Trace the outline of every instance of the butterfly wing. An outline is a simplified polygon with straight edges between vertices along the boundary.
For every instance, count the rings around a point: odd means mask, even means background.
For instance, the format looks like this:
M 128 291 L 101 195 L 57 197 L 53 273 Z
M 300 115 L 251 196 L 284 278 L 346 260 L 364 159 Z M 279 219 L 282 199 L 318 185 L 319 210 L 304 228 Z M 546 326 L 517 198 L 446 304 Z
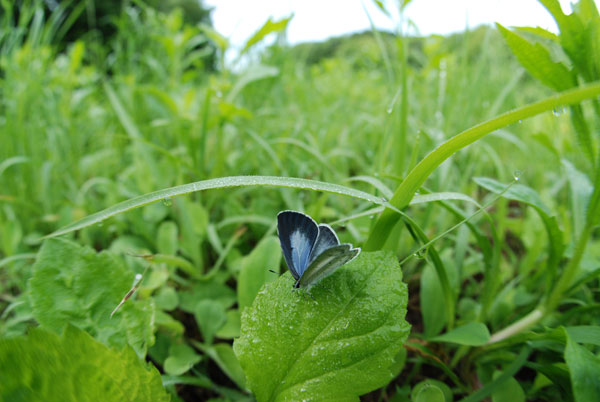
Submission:
M 296 288 L 301 288 L 310 287 L 332 273 L 338 268 L 356 257 L 360 252 L 360 248 L 352 248 L 352 244 L 344 243 L 325 250 L 313 260 L 295 285 Z
M 331 248 L 340 244 L 339 240 L 335 232 L 329 225 L 325 224 L 318 225 L 319 231 L 318 236 L 314 245 L 312 249 L 310 258 L 309 259 L 309 264 L 317 258 L 321 253 L 327 249 Z
M 293 277 L 297 280 L 302 276 L 308 266 L 312 249 L 317 239 L 319 231 L 318 226 L 314 220 L 308 216 L 302 213 L 294 211 L 282 211 L 277 215 L 278 223 L 278 233 L 284 257 L 288 267 Z

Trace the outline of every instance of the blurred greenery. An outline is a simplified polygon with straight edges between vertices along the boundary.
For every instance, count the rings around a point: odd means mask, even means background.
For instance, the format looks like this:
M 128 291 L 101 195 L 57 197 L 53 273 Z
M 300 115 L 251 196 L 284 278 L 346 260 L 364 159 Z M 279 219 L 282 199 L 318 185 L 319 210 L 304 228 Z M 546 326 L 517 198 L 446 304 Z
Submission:
M 407 320 L 413 328 L 403 349 L 381 369 L 394 374 L 388 384 L 360 398 L 367 401 L 436 398 L 440 400 L 583 400 L 598 388 L 598 342 L 590 342 L 599 331 L 600 217 L 600 102 L 596 90 L 600 76 L 600 18 L 592 0 L 579 0 L 573 14 L 565 15 L 555 0 L 540 1 L 559 23 L 559 35 L 536 28 L 481 27 L 448 36 L 412 36 L 404 25 L 395 33 L 372 31 L 291 47 L 284 42 L 288 19 L 266 22 L 246 43 L 243 54 L 230 58 L 230 43 L 210 26 L 209 10 L 199 1 L 82 1 L 0 0 L 0 356 L 12 341 L 26 348 L 40 347 L 40 332 L 25 336 L 33 326 L 64 335 L 52 335 L 57 345 L 86 331 L 100 342 L 93 349 L 102 356 L 121 355 L 105 347 L 132 347 L 162 372 L 163 385 L 175 400 L 252 400 L 243 372 L 232 347 L 234 337 L 252 345 L 248 311 L 257 309 L 257 294 L 287 280 L 267 271 L 284 269 L 276 238 L 275 215 L 283 209 L 301 210 L 336 229 L 341 241 L 383 250 L 402 261 L 402 277 L 408 288 Z M 411 174 L 416 164 L 455 135 L 510 110 L 544 100 L 569 99 L 575 94 L 592 101 L 570 101 L 546 113 L 534 112 L 489 134 L 440 163 L 418 191 L 422 197 L 436 191 L 458 193 L 465 197 L 440 197 L 405 208 L 401 221 L 375 236 L 383 209 L 364 199 L 304 189 L 260 186 L 221 188 L 160 200 L 65 235 L 66 240 L 41 240 L 47 234 L 119 202 L 166 188 L 226 176 L 257 175 L 311 179 L 361 190 L 386 203 Z M 490 207 L 432 244 L 423 245 L 479 210 L 473 200 Z M 305 307 L 313 301 L 310 295 L 289 294 Z M 312 297 L 324 294 L 318 284 Z M 379 384 L 382 376 L 364 379 Z M 0 386 L 0 398 L 10 399 Z M 257 352 L 248 346 L 244 356 Z M 263 378 L 265 390 L 274 387 Z

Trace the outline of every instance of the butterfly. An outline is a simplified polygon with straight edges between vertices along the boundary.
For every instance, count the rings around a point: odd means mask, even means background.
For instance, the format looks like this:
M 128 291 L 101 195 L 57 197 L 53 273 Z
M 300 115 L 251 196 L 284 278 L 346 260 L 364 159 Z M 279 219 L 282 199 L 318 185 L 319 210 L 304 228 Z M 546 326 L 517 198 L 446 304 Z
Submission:
M 327 224 L 318 224 L 309 216 L 300 212 L 286 210 L 281 212 L 277 215 L 278 225 L 278 233 L 284 258 L 291 273 L 295 280 L 294 288 L 310 288 L 325 277 L 333 273 L 336 269 L 355 258 L 360 252 L 360 248 L 353 248 L 352 244 L 348 243 L 341 244 L 334 230 Z

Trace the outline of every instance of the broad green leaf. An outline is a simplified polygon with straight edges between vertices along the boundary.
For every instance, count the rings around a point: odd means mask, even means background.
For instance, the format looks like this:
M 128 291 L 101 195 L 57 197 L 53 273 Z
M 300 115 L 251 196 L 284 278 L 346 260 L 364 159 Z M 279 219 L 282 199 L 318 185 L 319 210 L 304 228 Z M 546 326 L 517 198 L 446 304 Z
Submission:
M 576 82 L 572 74 L 564 64 L 555 62 L 552 58 L 549 51 L 539 43 L 533 44 L 519 35 L 507 29 L 501 25 L 497 24 L 499 30 L 507 43 L 517 58 L 530 74 L 549 87 L 557 91 L 569 89 L 574 86 Z
M 573 341 L 570 337 L 568 331 L 565 331 L 567 339 L 567 344 L 565 350 L 565 360 L 569 368 L 573 392 L 576 402 L 584 402 L 596 400 L 600 394 L 600 358 L 584 347 Z
M 237 292 L 239 309 L 242 311 L 246 307 L 251 305 L 256 295 L 262 286 L 267 282 L 277 279 L 277 275 L 269 271 L 270 268 L 278 273 L 281 259 L 281 246 L 278 238 L 274 236 L 270 236 L 265 238 L 254 248 L 252 252 L 241 260 L 242 267 L 238 277 Z
M 211 344 L 213 341 L 214 334 L 225 324 L 227 318 L 225 308 L 222 304 L 215 300 L 205 299 L 197 304 L 194 313 L 196 321 L 202 333 L 204 339 L 206 343 Z
M 169 354 L 164 363 L 164 369 L 167 374 L 172 375 L 182 375 L 188 371 L 197 363 L 201 360 L 201 356 L 191 347 L 184 344 L 173 344 L 169 349 Z
M 239 54 L 243 54 L 249 50 L 253 46 L 258 43 L 266 36 L 271 33 L 283 31 L 287 26 L 292 17 L 288 17 L 277 21 L 273 21 L 270 17 L 264 24 L 253 36 L 249 38 L 244 47 Z
M 128 346 L 119 351 L 111 349 L 95 340 L 86 332 L 68 325 L 62 336 L 40 328 L 33 328 L 28 336 L 0 340 L 0 378 L 0 401 L 61 401 L 65 402 L 104 401 L 170 401 L 169 397 L 162 386 L 160 374 L 152 365 L 142 362 Z
M 317 398 L 323 400 L 358 400 L 358 396 L 387 384 L 392 377 L 391 367 L 409 332 L 409 326 L 404 319 L 406 312 L 407 292 L 397 260 L 390 252 L 363 253 L 353 261 L 339 269 L 313 287 L 308 296 L 292 291 L 293 279 L 288 272 L 275 281 L 267 283 L 257 296 L 251 308 L 247 308 L 242 316 L 242 335 L 234 343 L 234 349 L 246 374 L 247 384 L 259 401 L 275 400 L 280 401 Z
M 485 344 L 489 340 L 490 336 L 489 330 L 483 323 L 477 322 L 472 322 L 456 328 L 439 336 L 430 339 L 430 341 L 455 343 L 470 346 L 480 346 Z
M 157 248 L 158 252 L 163 254 L 170 255 L 176 255 L 178 248 L 178 230 L 177 226 L 174 222 L 170 221 L 165 222 L 161 223 L 158 229 L 157 240 Z
M 43 326 L 59 332 L 69 323 L 87 331 L 100 341 L 110 346 L 118 346 L 131 345 L 141 357 L 145 354 L 147 349 L 154 341 L 153 331 L 154 307 L 151 300 L 137 301 L 131 299 L 125 302 L 119 311 L 111 318 L 111 313 L 130 289 L 135 275 L 122 262 L 109 252 L 97 253 L 90 248 L 80 246 L 65 239 L 50 239 L 45 241 L 41 248 L 33 268 L 33 275 L 29 283 L 30 297 L 35 319 Z

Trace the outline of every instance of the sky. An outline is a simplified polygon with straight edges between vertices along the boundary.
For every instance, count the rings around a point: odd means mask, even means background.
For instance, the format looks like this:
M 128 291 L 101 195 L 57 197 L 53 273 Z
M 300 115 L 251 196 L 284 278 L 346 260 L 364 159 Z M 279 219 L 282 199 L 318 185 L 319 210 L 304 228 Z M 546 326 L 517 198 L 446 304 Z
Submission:
M 398 21 L 397 0 L 382 0 L 388 10 L 395 10 L 392 18 L 385 15 L 371 0 L 204 0 L 204 5 L 214 7 L 212 18 L 214 28 L 221 34 L 228 38 L 233 48 L 239 50 L 248 39 L 271 17 L 276 20 L 294 15 L 288 26 L 287 39 L 292 44 L 310 41 L 320 41 L 331 37 L 370 29 L 369 15 L 377 28 L 393 30 Z M 538 26 L 556 32 L 556 25 L 547 10 L 536 0 L 414 0 L 405 8 L 405 17 L 414 22 L 420 35 L 446 34 L 472 28 L 482 24 L 491 24 L 498 22 L 506 26 Z M 560 0 L 564 12 L 570 12 L 570 0 Z M 600 0 L 596 0 L 596 4 L 600 5 Z

